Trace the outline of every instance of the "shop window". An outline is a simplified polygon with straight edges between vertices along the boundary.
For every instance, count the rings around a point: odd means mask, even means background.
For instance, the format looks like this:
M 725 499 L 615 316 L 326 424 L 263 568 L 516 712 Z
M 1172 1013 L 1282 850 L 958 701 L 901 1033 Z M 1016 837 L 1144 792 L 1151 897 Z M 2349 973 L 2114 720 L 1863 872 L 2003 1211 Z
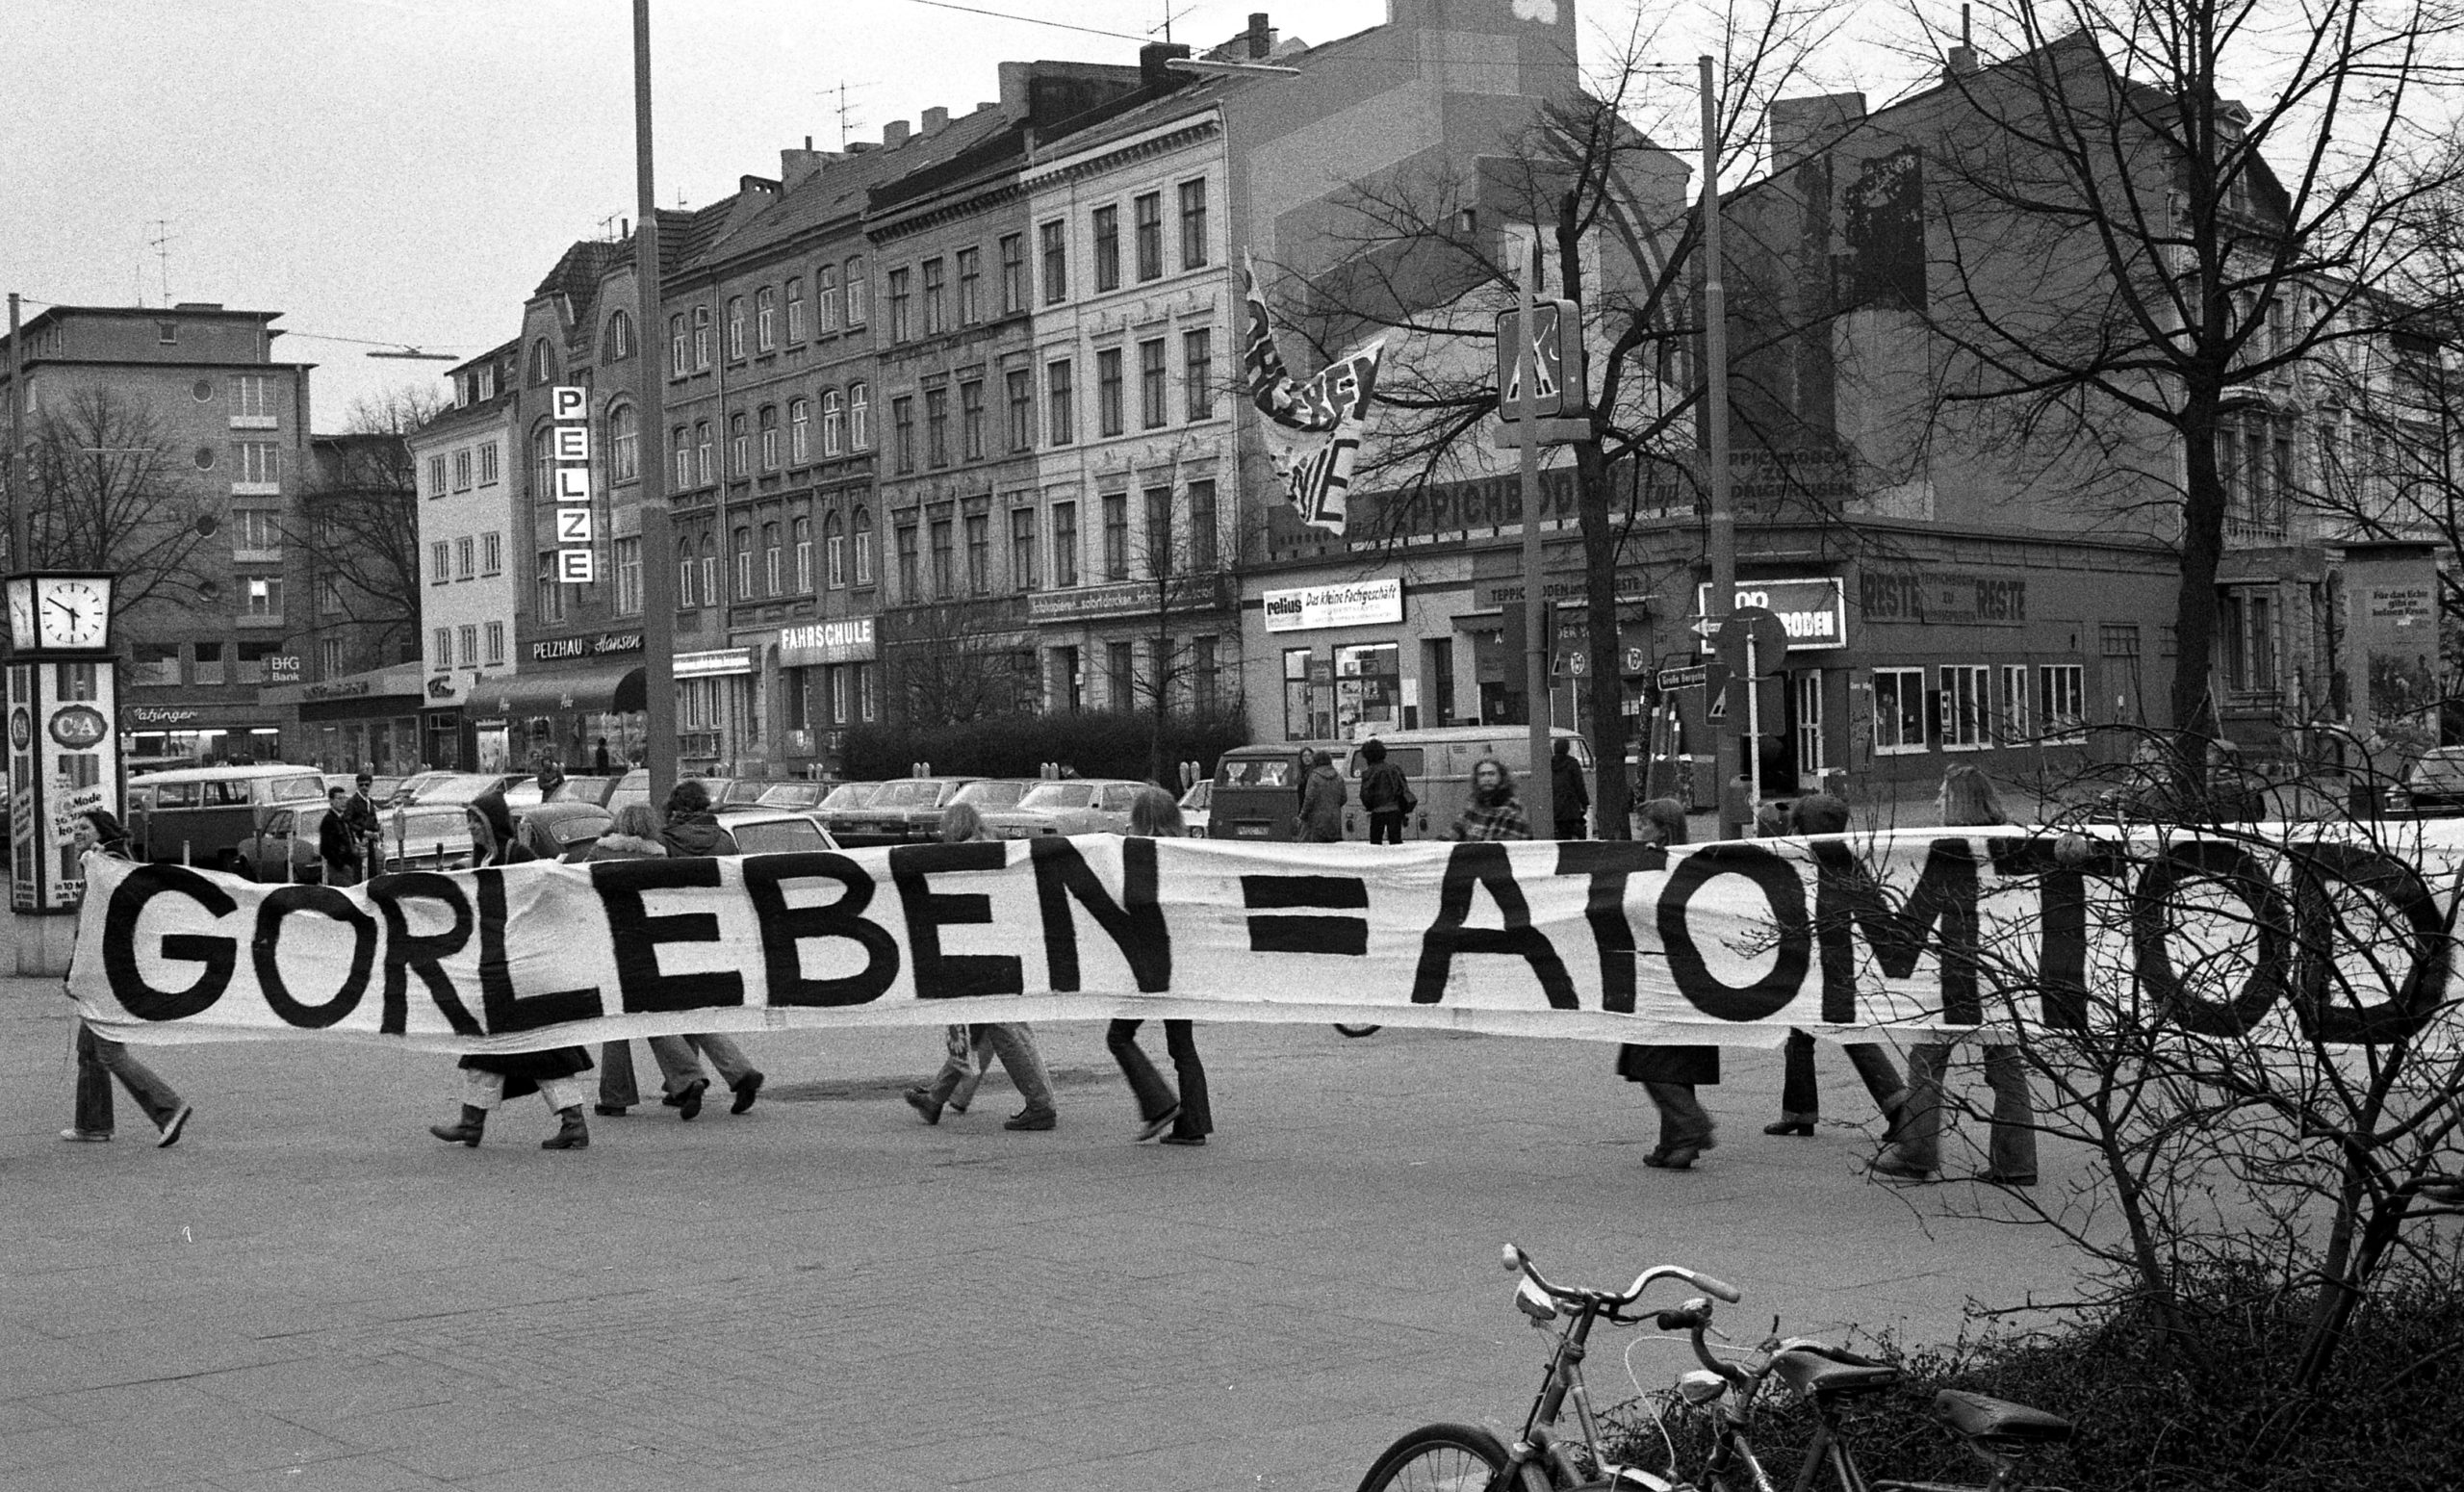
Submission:
M 1390 643 L 1338 647 L 1335 655 L 1334 734 L 1352 737 L 1373 730 L 1399 729 L 1399 645 Z
M 2009 744 L 2027 741 L 2031 735 L 2029 670 L 2026 664 L 2000 666 L 2001 739 Z
M 1319 708 L 1317 691 L 1311 676 L 1314 654 L 1309 648 L 1284 651 L 1282 671 L 1285 707 L 1285 738 L 1296 740 L 1331 734 L 1325 713 Z
M 2077 664 L 2047 664 L 2039 666 L 2039 715 L 2047 739 L 2057 743 L 2074 743 L 2085 740 L 2084 666 Z
M 1940 701 L 1939 742 L 1945 750 L 1964 751 L 1981 749 L 1990 744 L 1988 729 L 1989 714 L 1989 667 L 1981 665 L 1946 665 L 1939 669 Z
M 1873 670 L 1874 714 L 1874 744 L 1877 754 L 1920 752 L 1926 747 L 1924 671 L 1920 668 L 1890 668 Z

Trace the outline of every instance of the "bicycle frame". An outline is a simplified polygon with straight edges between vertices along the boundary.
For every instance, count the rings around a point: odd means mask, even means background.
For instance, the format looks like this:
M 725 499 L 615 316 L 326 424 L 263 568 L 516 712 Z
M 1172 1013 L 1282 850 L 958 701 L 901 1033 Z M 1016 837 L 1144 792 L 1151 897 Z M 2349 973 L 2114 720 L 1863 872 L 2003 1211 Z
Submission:
M 1544 1378 L 1520 1436 L 1510 1446 L 1506 1481 L 1515 1468 L 1543 1461 L 1553 1471 L 1553 1481 L 1570 1487 L 1586 1479 L 1564 1442 L 1552 1428 L 1561 1419 L 1568 1401 L 1573 1404 L 1581 1444 L 1597 1470 L 1595 1485 L 1674 1492 L 1675 1484 L 1638 1468 L 1610 1463 L 1601 1455 L 1599 1428 L 1581 1369 L 1591 1330 L 1601 1313 L 1597 1305 L 1585 1304 L 1575 1311 L 1553 1350 Z

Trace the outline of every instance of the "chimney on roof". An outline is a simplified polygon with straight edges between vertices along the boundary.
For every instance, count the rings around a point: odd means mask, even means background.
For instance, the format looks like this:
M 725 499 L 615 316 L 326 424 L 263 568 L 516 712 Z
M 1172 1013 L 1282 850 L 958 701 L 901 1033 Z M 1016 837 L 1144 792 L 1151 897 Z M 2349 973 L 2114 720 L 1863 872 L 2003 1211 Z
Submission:
M 885 126 L 883 143 L 886 147 L 895 148 L 903 144 L 910 136 L 910 124 L 904 118 L 890 122 Z
M 1141 82 L 1149 90 L 1166 90 L 1176 87 L 1188 77 L 1184 74 L 1177 74 L 1166 65 L 1168 61 L 1189 58 L 1193 49 L 1186 44 L 1155 42 L 1142 45 L 1140 52 Z
M 928 137 L 945 128 L 949 122 L 949 110 L 945 107 L 937 106 L 923 110 L 921 116 L 921 134 Z
M 1960 43 L 1948 50 L 1945 71 L 1946 81 L 1972 74 L 1978 70 L 1978 55 L 1972 43 L 1970 5 L 1962 4 L 1962 30 Z
M 1777 174 L 1827 150 L 1865 115 L 1865 100 L 1861 91 L 1775 99 L 1766 112 L 1771 173 Z
M 1277 31 L 1270 25 L 1270 13 L 1251 13 L 1248 17 L 1248 26 L 1245 34 L 1247 57 L 1252 60 L 1263 60 L 1270 57 L 1277 39 Z
M 808 136 L 803 149 L 783 148 L 781 152 L 782 169 L 781 179 L 783 190 L 791 190 L 801 182 L 819 172 L 830 161 L 836 158 L 833 153 L 814 150 L 811 145 L 811 138 Z

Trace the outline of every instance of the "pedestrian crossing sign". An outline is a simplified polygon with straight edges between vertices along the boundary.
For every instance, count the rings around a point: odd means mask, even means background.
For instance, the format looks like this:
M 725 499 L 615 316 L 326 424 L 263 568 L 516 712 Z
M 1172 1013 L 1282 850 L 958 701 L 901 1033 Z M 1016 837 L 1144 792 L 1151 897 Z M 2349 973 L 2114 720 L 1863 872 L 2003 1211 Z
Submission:
M 1499 418 L 1512 423 L 1523 418 L 1519 373 L 1523 347 L 1527 340 L 1533 372 L 1531 414 L 1536 418 L 1551 419 L 1585 407 L 1579 307 L 1574 300 L 1535 300 L 1527 339 L 1520 311 L 1500 312 L 1497 321 L 1497 387 L 1501 390 Z M 1576 341 L 1569 358 L 1567 345 L 1569 336 Z

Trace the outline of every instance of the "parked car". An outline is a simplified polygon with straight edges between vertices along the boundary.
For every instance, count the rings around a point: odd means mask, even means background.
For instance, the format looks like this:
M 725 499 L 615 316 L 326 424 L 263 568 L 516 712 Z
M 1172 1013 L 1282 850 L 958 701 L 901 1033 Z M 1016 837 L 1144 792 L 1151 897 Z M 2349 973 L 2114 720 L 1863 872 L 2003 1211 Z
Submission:
M 600 804 L 612 813 L 630 804 L 651 803 L 649 771 L 635 768 L 618 779 Z M 684 773 L 679 781 L 699 781 L 705 785 L 714 804 L 721 802 L 729 789 L 732 779 Z
M 834 835 L 839 831 L 846 816 L 864 808 L 885 785 L 871 782 L 851 782 L 837 785 L 811 812 L 821 826 Z
M 713 808 L 755 805 L 777 784 L 777 780 L 765 778 L 736 778 L 724 780 L 711 780 Z
M 951 798 L 950 804 L 964 803 L 973 806 L 982 814 L 1015 807 L 1026 792 L 1036 786 L 1038 779 L 980 779 L 969 783 Z
M 2464 807 L 2464 746 L 2440 746 L 2427 749 L 2415 761 L 2407 773 L 2403 784 L 2405 794 L 2412 806 L 2426 809 Z
M 504 791 L 531 780 L 527 773 L 426 773 L 407 786 L 404 802 L 411 806 L 449 805 L 458 806 L 472 803 L 493 791 Z
M 770 782 L 754 802 L 754 806 L 781 809 L 808 814 L 817 810 L 834 789 L 834 785 L 816 780 L 799 779 Z
M 586 776 L 563 778 L 558 784 L 552 799 L 543 800 L 537 778 L 534 774 L 505 787 L 504 794 L 508 807 L 517 810 L 548 801 L 583 803 L 602 807 L 618 781 L 612 777 Z
M 1179 804 L 1189 837 L 1206 837 L 1210 836 L 1211 808 L 1215 785 L 1211 777 L 1194 784 L 1182 797 Z
M 1003 838 L 1030 838 L 1045 835 L 1065 836 L 1093 833 L 1127 833 L 1131 807 L 1139 790 L 1148 785 L 1127 780 L 1075 779 L 1036 783 L 1012 809 L 985 814 L 986 831 Z
M 757 808 L 726 816 L 722 827 L 734 839 L 739 854 L 747 856 L 794 851 L 824 851 L 838 848 L 837 841 L 808 814 L 785 810 Z
M 603 808 L 592 803 L 560 798 L 516 810 L 517 825 L 525 829 L 534 823 L 544 824 L 559 847 L 561 859 L 573 860 L 588 850 L 612 823 L 612 815 Z
M 886 782 L 861 809 L 832 818 L 833 835 L 843 846 L 856 847 L 928 841 L 938 839 L 941 810 L 962 789 L 978 779 L 966 778 L 911 778 Z
M 167 770 L 147 775 L 130 795 L 129 826 L 133 857 L 141 862 L 192 863 L 228 871 L 237 868 L 241 845 L 259 832 L 255 810 L 265 805 L 324 804 L 323 775 L 312 767 L 267 763 Z
M 258 829 L 237 848 L 237 873 L 263 882 L 321 882 L 320 829 L 330 809 L 320 803 L 261 805 L 256 810 Z M 460 807 L 448 805 L 404 810 L 380 815 L 381 846 L 375 870 L 465 868 L 470 861 L 471 846 L 465 812 Z

